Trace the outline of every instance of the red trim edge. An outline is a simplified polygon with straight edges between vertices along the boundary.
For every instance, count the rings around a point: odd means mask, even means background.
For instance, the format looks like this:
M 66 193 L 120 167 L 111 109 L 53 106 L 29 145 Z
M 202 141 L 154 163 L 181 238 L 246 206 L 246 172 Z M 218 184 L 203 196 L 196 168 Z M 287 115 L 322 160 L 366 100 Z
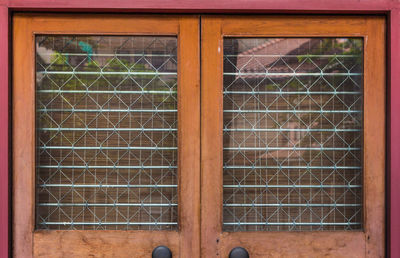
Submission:
M 388 83 L 389 87 L 388 104 L 388 135 L 387 139 L 389 152 L 387 167 L 388 165 L 388 202 L 388 221 L 387 225 L 389 245 L 387 254 L 394 258 L 400 258 L 400 10 L 396 9 L 391 11 L 390 17 L 389 42 L 389 53 L 388 57 L 389 71 Z
M 329 14 L 346 13 L 352 14 L 367 13 L 380 13 L 388 14 L 390 19 L 388 25 L 388 54 L 387 58 L 388 70 L 388 93 L 387 118 L 388 122 L 387 133 L 388 152 L 387 157 L 387 211 L 388 215 L 387 226 L 387 256 L 394 258 L 400 258 L 400 107 L 400 0 L 291 0 L 218 0 L 138 0 L 132 1 L 119 0 L 0 0 L 0 257 L 9 257 L 11 244 L 10 231 L 11 224 L 10 209 L 11 205 L 9 196 L 11 188 L 9 183 L 10 159 L 10 125 L 9 114 L 11 110 L 9 95 L 9 67 L 10 63 L 9 50 L 9 25 L 10 11 L 50 11 L 87 12 L 132 12 L 143 13 L 147 12 L 160 13 L 292 13 L 325 13 Z
M 0 257 L 8 257 L 9 255 L 9 202 L 9 126 L 9 116 L 8 118 L 9 110 L 9 59 L 8 55 L 9 53 L 9 45 L 8 47 L 9 40 L 8 33 L 9 17 L 8 8 L 0 5 Z

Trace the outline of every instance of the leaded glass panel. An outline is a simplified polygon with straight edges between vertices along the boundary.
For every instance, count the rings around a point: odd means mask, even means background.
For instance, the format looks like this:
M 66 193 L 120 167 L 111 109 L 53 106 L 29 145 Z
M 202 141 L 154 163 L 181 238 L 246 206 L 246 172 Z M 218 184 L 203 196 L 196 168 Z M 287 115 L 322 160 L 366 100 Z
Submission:
M 362 230 L 362 170 L 363 88 L 363 40 L 356 38 L 224 38 L 223 115 L 223 207 L 223 229 L 228 231 Z
M 167 230 L 177 229 L 177 52 L 177 41 L 176 37 L 131 36 L 36 36 L 36 105 L 37 151 L 36 196 L 36 228 L 41 229 L 114 229 Z

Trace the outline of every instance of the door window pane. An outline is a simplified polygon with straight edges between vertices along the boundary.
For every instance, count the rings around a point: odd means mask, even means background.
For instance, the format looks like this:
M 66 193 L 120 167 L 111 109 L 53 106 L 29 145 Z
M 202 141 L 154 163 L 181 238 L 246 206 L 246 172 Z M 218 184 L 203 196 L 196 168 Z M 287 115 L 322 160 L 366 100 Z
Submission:
M 87 229 L 168 230 L 177 229 L 177 43 L 177 39 L 173 37 L 127 36 L 36 36 L 36 109 L 37 147 L 36 200 L 36 228 L 41 229 Z
M 224 38 L 223 123 L 223 170 L 224 198 L 223 228 L 227 231 L 261 231 L 362 230 L 362 140 L 363 118 L 363 40 L 356 38 Z

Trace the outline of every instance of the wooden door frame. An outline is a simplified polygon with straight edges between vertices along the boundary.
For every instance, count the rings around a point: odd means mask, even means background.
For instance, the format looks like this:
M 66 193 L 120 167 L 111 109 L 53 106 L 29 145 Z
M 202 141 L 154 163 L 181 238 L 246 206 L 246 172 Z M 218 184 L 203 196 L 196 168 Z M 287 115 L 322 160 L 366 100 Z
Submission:
M 134 253 L 135 257 L 148 257 L 157 245 L 167 245 L 173 253 L 186 257 L 196 257 L 200 251 L 200 117 L 199 17 L 192 16 L 99 15 L 59 15 L 37 14 L 16 14 L 14 18 L 13 48 L 19 51 L 14 51 L 13 62 L 13 165 L 13 239 L 13 255 L 17 257 L 30 257 L 35 256 L 56 257 L 60 254 L 68 256 L 90 256 L 131 257 Z M 75 230 L 35 230 L 35 131 L 35 35 L 52 35 L 56 34 L 91 35 L 171 35 L 178 37 L 178 183 L 178 220 L 179 231 L 171 231 Z
M 385 253 L 385 80 L 385 17 L 371 17 L 355 16 L 351 17 L 333 16 L 261 16 L 257 17 L 239 16 L 204 16 L 202 20 L 202 51 L 201 64 L 202 68 L 201 127 L 201 179 L 202 183 L 201 196 L 202 243 L 201 247 L 202 257 L 226 257 L 234 247 L 241 246 L 247 249 L 252 257 L 261 257 L 267 254 L 272 257 L 318 257 L 324 255 L 335 257 L 384 257 Z M 363 194 L 364 202 L 363 207 L 364 231 L 276 232 L 222 232 L 223 182 L 222 166 L 223 162 L 223 59 L 223 37 L 359 37 L 364 39 L 364 103 Z

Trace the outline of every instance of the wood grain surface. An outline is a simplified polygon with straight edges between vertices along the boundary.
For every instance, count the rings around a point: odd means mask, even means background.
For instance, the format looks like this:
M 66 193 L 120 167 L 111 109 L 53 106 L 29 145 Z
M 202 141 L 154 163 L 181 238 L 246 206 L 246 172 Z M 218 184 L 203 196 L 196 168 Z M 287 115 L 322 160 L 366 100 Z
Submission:
M 248 249 L 251 257 L 318 257 L 322 256 L 335 257 L 384 257 L 385 253 L 385 116 L 385 23 L 384 17 L 304 16 L 247 17 L 243 16 L 207 16 L 202 18 L 202 127 L 201 131 L 202 151 L 202 229 L 202 257 L 226 257 L 234 246 L 241 246 Z M 335 232 L 241 232 L 226 233 L 222 232 L 222 123 L 222 73 L 220 69 L 222 62 L 222 41 L 224 36 L 243 37 L 362 37 L 364 41 L 364 74 L 364 162 L 364 218 L 365 228 L 364 232 L 357 231 Z
M 13 227 L 14 245 L 13 249 L 15 257 L 69 257 L 73 256 L 116 257 L 131 257 L 134 251 L 134 257 L 149 257 L 153 249 L 158 245 L 167 245 L 175 255 L 185 257 L 195 257 L 199 255 L 200 245 L 200 121 L 199 19 L 195 16 L 179 16 L 81 15 L 19 14 L 14 16 L 13 39 L 14 47 L 13 66 L 13 161 L 15 165 L 13 171 L 13 200 L 14 208 Z M 179 155 L 178 160 L 179 190 L 179 231 L 79 231 L 35 231 L 35 63 L 34 34 L 113 35 L 178 35 L 178 114 L 178 143 Z

